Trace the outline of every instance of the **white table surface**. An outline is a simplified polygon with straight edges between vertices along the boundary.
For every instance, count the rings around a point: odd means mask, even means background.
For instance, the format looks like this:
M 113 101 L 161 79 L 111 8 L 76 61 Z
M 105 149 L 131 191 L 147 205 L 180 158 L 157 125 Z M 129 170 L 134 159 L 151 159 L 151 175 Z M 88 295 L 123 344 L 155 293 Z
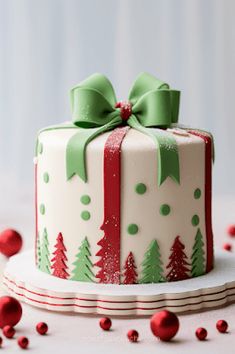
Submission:
M 112 318 L 113 323 L 112 331 L 106 332 L 102 331 L 99 326 L 99 316 L 89 316 L 77 314 L 65 314 L 45 311 L 23 304 L 23 316 L 21 322 L 16 326 L 17 331 L 16 336 L 25 335 L 30 339 L 30 352 L 41 353 L 83 353 L 126 353 L 130 354 L 135 353 L 157 354 L 174 352 L 174 354 L 205 353 L 234 353 L 235 339 L 235 304 L 219 309 L 198 313 L 179 315 L 180 329 L 176 338 L 172 342 L 164 343 L 157 340 L 152 334 L 149 327 L 149 318 Z M 10 227 L 18 229 L 24 237 L 24 249 L 32 248 L 34 240 L 34 223 L 33 200 L 19 191 L 15 194 L 5 191 L 7 196 L 1 195 L 0 212 L 0 230 Z M 216 197 L 214 201 L 214 214 L 213 221 L 216 246 L 221 247 L 224 242 L 233 242 L 235 251 L 235 242 L 228 237 L 225 232 L 227 225 L 235 221 L 235 197 Z M 46 337 L 38 335 L 35 330 L 35 324 L 40 321 L 46 321 L 49 326 L 49 333 Z M 194 336 L 195 329 L 203 325 L 208 331 L 208 340 L 200 343 Z M 229 333 L 221 334 L 216 331 L 215 324 L 218 319 L 226 319 L 229 324 Z M 12 353 L 20 353 L 15 339 L 10 340 L 4 339 L 3 347 Z M 139 343 L 129 343 L 127 339 L 126 334 L 129 329 L 134 329 L 138 330 L 140 337 Z M 0 270 L 4 269 L 5 258 L 0 255 Z M 2 288 L 0 294 L 4 294 Z

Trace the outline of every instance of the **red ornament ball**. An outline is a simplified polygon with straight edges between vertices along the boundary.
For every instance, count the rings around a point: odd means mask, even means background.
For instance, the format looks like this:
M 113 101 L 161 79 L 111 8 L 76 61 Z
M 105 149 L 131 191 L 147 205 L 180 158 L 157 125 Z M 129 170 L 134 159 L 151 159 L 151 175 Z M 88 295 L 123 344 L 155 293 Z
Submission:
M 18 338 L 17 342 L 19 346 L 23 349 L 26 349 L 28 347 L 29 343 L 29 341 L 27 337 L 23 336 L 22 336 Z
M 110 318 L 106 317 L 102 318 L 101 318 L 99 323 L 101 328 L 106 331 L 107 331 L 111 328 L 112 322 Z
M 198 327 L 195 333 L 196 337 L 200 340 L 202 341 L 206 339 L 207 335 L 207 330 L 204 328 L 200 327 L 199 329 Z
M 15 254 L 19 252 L 22 246 L 22 238 L 20 234 L 16 231 L 12 229 L 7 229 L 0 233 L 0 252 L 4 254 L 5 256 L 10 257 Z
M 234 237 L 235 235 L 235 225 L 233 224 L 234 225 L 229 225 L 227 229 L 227 232 L 229 236 Z
M 15 333 L 15 331 L 14 327 L 10 326 L 11 325 L 7 325 L 3 327 L 3 333 L 5 337 L 9 338 L 9 339 L 14 337 Z
M 44 322 L 39 322 L 36 326 L 36 328 L 37 332 L 41 335 L 45 335 L 48 331 L 48 325 Z
M 22 316 L 22 308 L 20 302 L 16 299 L 10 296 L 2 296 L 4 297 L 0 297 L 0 328 L 2 328 L 7 325 L 15 326 L 20 320 Z
M 138 340 L 139 334 L 136 330 L 132 329 L 133 330 L 129 330 L 127 334 L 127 336 L 130 342 L 137 342 Z
M 227 251 L 231 251 L 232 249 L 232 245 L 228 243 L 226 243 L 223 245 L 223 249 Z
M 216 324 L 216 326 L 217 330 L 221 333 L 225 333 L 227 331 L 228 327 L 228 323 L 224 320 L 218 320 Z
M 150 324 L 151 330 L 153 334 L 161 340 L 164 341 L 169 341 L 175 336 L 179 329 L 179 321 L 177 316 L 173 313 L 169 311 L 165 310 L 163 311 L 158 312 L 151 317 Z

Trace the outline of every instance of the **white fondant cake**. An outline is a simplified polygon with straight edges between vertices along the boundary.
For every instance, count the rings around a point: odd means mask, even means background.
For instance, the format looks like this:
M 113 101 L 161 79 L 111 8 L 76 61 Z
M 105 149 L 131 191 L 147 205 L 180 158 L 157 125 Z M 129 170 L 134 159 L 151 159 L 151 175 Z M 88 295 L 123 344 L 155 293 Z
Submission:
M 115 196 L 115 192 L 105 179 L 105 144 L 113 132 L 107 132 L 97 137 L 88 144 L 86 150 L 86 165 L 88 178 L 86 182 L 76 175 L 68 179 L 66 173 L 66 148 L 71 137 L 78 132 L 79 128 L 65 128 L 61 125 L 41 132 L 38 137 L 37 154 L 35 161 L 36 187 L 36 265 L 43 271 L 63 278 L 76 280 L 126 284 L 171 281 L 201 275 L 211 270 L 213 266 L 213 243 L 211 225 L 211 142 L 208 134 L 195 131 L 175 128 L 166 130 L 175 138 L 178 147 L 180 178 L 180 184 L 169 177 L 159 186 L 157 182 L 158 166 L 156 146 L 150 137 L 132 128 L 127 131 L 121 145 L 119 205 Z M 105 233 L 102 227 L 106 208 L 104 194 L 107 186 L 106 197 L 120 208 L 120 229 L 118 240 L 111 235 Z M 106 170 L 110 167 L 106 155 Z

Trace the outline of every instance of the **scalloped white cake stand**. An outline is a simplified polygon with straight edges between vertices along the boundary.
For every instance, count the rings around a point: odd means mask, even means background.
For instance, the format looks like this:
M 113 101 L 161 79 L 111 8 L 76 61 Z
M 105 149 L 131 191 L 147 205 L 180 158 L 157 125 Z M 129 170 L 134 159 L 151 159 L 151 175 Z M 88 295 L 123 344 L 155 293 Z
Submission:
M 38 270 L 34 264 L 34 251 L 26 251 L 10 258 L 5 269 L 3 281 L 9 293 L 20 300 L 37 307 L 54 311 L 112 315 L 150 315 L 161 309 L 167 309 L 176 312 L 184 312 L 219 307 L 235 301 L 235 256 L 225 251 L 215 251 L 215 268 L 210 273 L 203 276 L 187 280 L 177 282 L 141 285 L 110 285 L 78 282 L 60 279 L 44 273 Z

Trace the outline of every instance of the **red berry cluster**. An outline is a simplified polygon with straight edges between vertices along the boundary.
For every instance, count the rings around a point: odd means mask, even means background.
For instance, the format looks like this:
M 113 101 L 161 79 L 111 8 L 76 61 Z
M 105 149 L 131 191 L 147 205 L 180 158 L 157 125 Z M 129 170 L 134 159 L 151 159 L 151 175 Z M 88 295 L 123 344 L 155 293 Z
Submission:
M 169 341 L 177 334 L 179 327 L 179 321 L 177 316 L 173 313 L 169 311 L 165 310 L 155 313 L 151 318 L 150 323 L 150 327 L 153 334 L 162 341 Z M 202 341 L 206 340 L 208 334 L 206 329 L 202 327 L 196 328 L 195 334 L 198 340 Z M 101 328 L 106 331 L 110 329 L 112 325 L 111 319 L 107 317 L 101 318 L 99 323 Z M 217 330 L 221 333 L 226 333 L 228 329 L 228 323 L 224 320 L 219 320 L 216 324 Z M 134 329 L 132 329 L 127 332 L 127 337 L 130 342 L 137 342 L 139 337 L 139 333 Z
M 230 236 L 232 238 L 234 238 L 235 236 L 235 224 L 232 224 L 228 226 L 226 231 L 229 237 Z M 231 243 L 226 242 L 225 244 L 224 242 L 223 249 L 227 251 L 232 251 L 232 247 L 233 248 Z
M 101 318 L 99 322 L 100 327 L 105 331 L 109 331 L 112 325 L 112 322 L 110 318 L 108 317 L 103 317 L 105 318 Z M 139 335 L 138 332 L 134 329 L 130 329 L 127 334 L 127 338 L 128 338 L 130 342 L 137 342 L 138 340 Z
M 226 333 L 228 329 L 228 323 L 224 320 L 218 320 L 216 324 L 216 326 L 217 330 L 221 333 Z M 207 330 L 205 328 L 201 327 L 196 330 L 195 334 L 198 339 L 202 341 L 206 339 L 207 337 Z
M 22 306 L 18 300 L 10 296 L 4 296 L 0 298 L 0 328 L 2 328 L 2 333 L 6 338 L 11 339 L 14 337 L 16 332 L 14 326 L 21 320 L 22 314 Z M 48 330 L 48 325 L 44 322 L 39 322 L 36 326 L 36 331 L 41 335 L 45 335 Z M 28 338 L 24 336 L 20 336 L 17 340 L 18 345 L 23 349 L 27 348 L 29 344 Z M 3 340 L 0 336 L 0 348 L 2 345 Z

